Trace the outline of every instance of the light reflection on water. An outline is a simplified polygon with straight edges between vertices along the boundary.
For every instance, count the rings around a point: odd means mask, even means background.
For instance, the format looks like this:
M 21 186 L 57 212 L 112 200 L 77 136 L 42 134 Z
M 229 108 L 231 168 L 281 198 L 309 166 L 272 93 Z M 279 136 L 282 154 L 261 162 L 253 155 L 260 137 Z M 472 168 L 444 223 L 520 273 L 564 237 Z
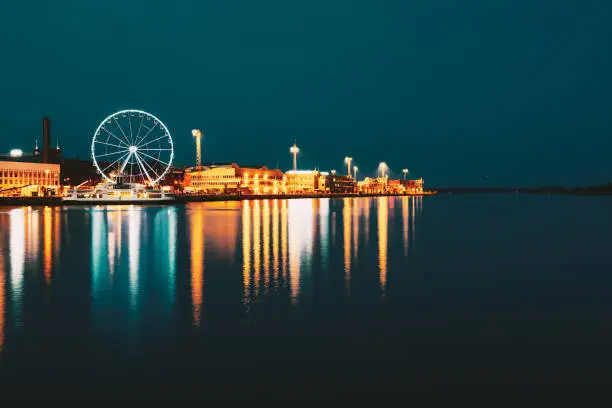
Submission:
M 367 256 L 370 228 L 376 228 L 376 268 L 382 296 L 387 283 L 390 199 L 401 207 L 403 243 L 407 254 L 408 242 L 414 238 L 414 227 L 420 199 L 383 197 L 378 199 L 362 198 L 326 199 L 262 200 L 221 203 L 195 203 L 184 206 L 162 207 L 108 206 L 57 208 L 15 208 L 0 215 L 0 349 L 6 348 L 7 332 L 29 322 L 23 315 L 24 304 L 35 300 L 36 292 L 33 285 L 38 277 L 52 291 L 66 290 L 79 291 L 78 286 L 60 290 L 62 279 L 78 276 L 89 288 L 93 325 L 97 330 L 138 332 L 145 324 L 164 325 L 179 314 L 186 295 L 191 306 L 191 325 L 200 327 L 207 314 L 223 313 L 211 305 L 223 294 L 223 308 L 240 298 L 238 303 L 247 317 L 253 307 L 269 299 L 283 297 L 296 307 L 304 299 L 311 298 L 316 288 L 317 274 L 324 273 L 324 279 L 344 279 L 345 294 L 350 296 L 353 275 L 362 262 L 365 271 L 371 258 Z M 238 298 L 232 295 L 236 279 L 240 280 L 241 292 Z M 84 294 L 62 292 L 58 296 L 80 296 Z M 376 220 L 370 220 L 370 209 L 375 206 Z M 71 276 L 59 267 L 64 264 L 71 268 Z M 341 232 L 340 240 L 334 236 L 339 228 Z M 189 289 L 186 293 L 182 282 L 187 282 Z

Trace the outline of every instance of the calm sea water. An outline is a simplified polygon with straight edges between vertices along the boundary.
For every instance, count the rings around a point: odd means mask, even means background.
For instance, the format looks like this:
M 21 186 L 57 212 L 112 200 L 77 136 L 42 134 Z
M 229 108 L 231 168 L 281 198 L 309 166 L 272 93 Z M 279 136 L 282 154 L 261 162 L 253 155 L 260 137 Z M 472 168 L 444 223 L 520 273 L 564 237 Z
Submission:
M 590 198 L 506 195 L 442 196 L 420 198 L 296 199 L 193 204 L 169 207 L 120 206 L 47 208 L 2 208 L 0 212 L 0 371 L 4 388 L 35 384 L 37 390 L 70 384 L 71 390 L 160 392 L 176 398 L 215 395 L 233 398 L 335 396 L 387 396 L 412 392 L 446 392 L 452 390 L 546 390 L 558 396 L 569 390 L 596 390 L 610 382 L 612 294 L 612 202 L 607 198 Z

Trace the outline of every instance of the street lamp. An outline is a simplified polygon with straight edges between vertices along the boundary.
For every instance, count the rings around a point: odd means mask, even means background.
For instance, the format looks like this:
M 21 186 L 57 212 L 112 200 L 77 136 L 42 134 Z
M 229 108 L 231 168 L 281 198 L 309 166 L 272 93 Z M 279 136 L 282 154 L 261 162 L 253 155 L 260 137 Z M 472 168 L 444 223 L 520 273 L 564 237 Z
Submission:
M 404 175 L 404 180 L 408 179 L 407 178 L 408 173 L 409 175 L 409 170 L 407 169 L 403 169 L 402 171 Z
M 350 178 L 351 174 L 351 166 L 352 158 L 347 156 L 347 157 L 344 158 L 344 162 L 347 164 L 348 168 L 348 175 Z
M 356 182 L 357 178 L 358 166 L 353 166 L 354 175 L 354 179 Z
M 331 174 L 334 175 L 336 174 L 336 170 L 331 170 Z
M 297 169 L 297 159 L 296 157 L 299 152 L 299 148 L 297 146 L 295 138 L 293 146 L 290 147 L 290 152 L 293 156 L 293 170 L 296 171 Z
M 199 168 L 201 167 L 201 140 L 202 132 L 198 129 L 193 129 L 192 132 L 192 136 L 195 137 L 196 143 L 196 167 Z

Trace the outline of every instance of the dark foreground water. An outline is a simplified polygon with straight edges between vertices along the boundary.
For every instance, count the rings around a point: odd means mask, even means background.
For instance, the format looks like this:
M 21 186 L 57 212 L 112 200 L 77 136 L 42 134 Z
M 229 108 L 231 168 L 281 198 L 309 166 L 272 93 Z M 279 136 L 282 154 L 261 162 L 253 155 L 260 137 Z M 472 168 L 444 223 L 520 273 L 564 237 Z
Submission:
M 276 200 L 194 204 L 172 207 L 144 207 L 130 206 L 0 209 L 0 388 L 21 397 L 68 398 L 83 394 L 98 398 L 126 393 L 139 397 L 273 399 L 344 398 L 430 396 L 539 393 L 562 400 L 568 392 L 586 398 L 604 395 L 611 378 L 612 266 L 612 201 L 607 198 L 509 196 L 443 196 L 438 197 Z

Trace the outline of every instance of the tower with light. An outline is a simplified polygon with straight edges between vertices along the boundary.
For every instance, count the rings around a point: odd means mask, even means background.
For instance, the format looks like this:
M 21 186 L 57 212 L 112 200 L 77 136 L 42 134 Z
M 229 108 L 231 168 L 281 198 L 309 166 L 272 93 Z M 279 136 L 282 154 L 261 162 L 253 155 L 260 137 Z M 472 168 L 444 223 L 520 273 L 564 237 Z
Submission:
M 299 149 L 296 143 L 296 141 L 294 138 L 294 142 L 293 146 L 290 147 L 290 152 L 293 156 L 293 170 L 296 171 L 297 169 L 297 154 L 299 153 Z
M 202 132 L 198 129 L 193 129 L 192 131 L 192 135 L 195 139 L 196 143 L 196 167 L 199 168 L 201 167 L 201 140 Z
M 407 169 L 403 169 L 402 171 L 404 175 L 404 180 L 406 180 L 409 173 L 409 170 Z
M 358 166 L 353 166 L 354 178 L 355 182 L 357 179 Z

